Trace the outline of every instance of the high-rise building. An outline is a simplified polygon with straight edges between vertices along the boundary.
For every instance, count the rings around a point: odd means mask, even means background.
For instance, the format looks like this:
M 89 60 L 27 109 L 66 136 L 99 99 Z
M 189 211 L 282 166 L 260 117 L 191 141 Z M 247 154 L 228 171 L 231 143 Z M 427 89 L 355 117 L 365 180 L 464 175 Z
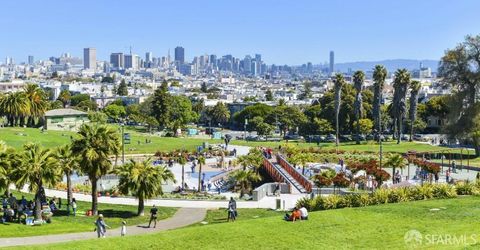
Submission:
M 254 75 L 258 75 L 262 74 L 261 70 L 261 66 L 262 62 L 261 54 L 257 54 L 255 55 L 256 67 L 256 74 Z
M 247 74 L 251 72 L 251 69 L 252 59 L 250 55 L 249 55 L 245 56 L 245 57 L 243 61 L 243 67 L 244 73 L 248 73 Z
M 138 55 L 134 54 L 130 55 L 125 55 L 125 68 L 128 69 L 134 69 L 134 70 L 139 68 L 140 58 Z
M 147 63 L 151 63 L 152 61 L 152 56 L 153 58 L 152 53 L 153 52 L 146 52 L 145 57 L 145 62 Z
M 182 65 L 185 61 L 185 53 L 184 55 L 185 51 L 184 48 L 180 46 L 177 46 L 175 49 L 175 53 L 174 58 L 175 56 L 175 61 L 177 61 L 181 63 Z
M 329 71 L 330 75 L 332 73 L 334 73 L 334 51 L 330 51 L 330 56 L 329 67 Z
M 95 69 L 96 67 L 96 49 L 94 48 L 84 48 L 84 69 Z
M 34 63 L 34 56 L 33 55 L 29 55 L 28 58 L 28 63 L 29 65 L 33 65 Z
M 112 53 L 110 56 L 110 66 L 114 68 L 125 68 L 124 58 L 124 54 L 122 53 Z

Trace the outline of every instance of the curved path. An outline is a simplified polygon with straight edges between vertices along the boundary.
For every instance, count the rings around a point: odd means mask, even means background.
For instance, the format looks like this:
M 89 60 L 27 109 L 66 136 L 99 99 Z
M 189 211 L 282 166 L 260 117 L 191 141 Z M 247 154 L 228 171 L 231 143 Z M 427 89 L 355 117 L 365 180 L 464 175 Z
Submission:
M 158 221 L 156 228 L 147 228 L 147 224 L 127 227 L 127 235 L 134 235 L 151 233 L 184 227 L 196 223 L 200 222 L 206 217 L 206 209 L 202 208 L 180 208 L 173 217 Z M 73 233 L 65 234 L 47 235 L 27 237 L 5 238 L 0 238 L 0 247 L 17 246 L 33 245 L 57 243 L 71 241 L 97 238 L 97 232 L 83 232 L 81 233 Z M 120 236 L 120 228 L 107 230 L 107 237 Z M 108 224 L 108 217 L 107 222 Z

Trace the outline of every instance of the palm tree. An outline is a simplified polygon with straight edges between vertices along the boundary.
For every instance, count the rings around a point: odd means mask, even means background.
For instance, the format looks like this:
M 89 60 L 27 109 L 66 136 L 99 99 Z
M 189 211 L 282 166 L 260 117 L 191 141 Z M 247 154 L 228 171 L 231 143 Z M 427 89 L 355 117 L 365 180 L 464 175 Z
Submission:
M 261 181 L 262 178 L 260 174 L 259 175 L 256 171 L 249 169 L 247 170 L 238 170 L 233 172 L 230 176 L 234 179 L 235 183 L 236 186 L 240 186 L 240 198 L 244 196 L 245 193 L 250 191 L 252 186 L 252 183 L 255 182 Z
M 2 141 L 0 141 L 0 191 L 7 190 L 8 190 L 9 185 L 11 182 L 9 174 L 12 165 L 14 165 L 15 159 L 18 157 L 16 157 L 14 149 L 12 148 L 7 147 L 6 143 Z
M 201 192 L 202 188 L 201 181 L 202 169 L 202 165 L 206 164 L 205 163 L 205 157 L 201 156 L 198 159 L 199 168 L 198 185 L 198 192 Z
M 344 78 L 342 74 L 337 73 L 335 76 L 334 82 L 335 94 L 335 111 L 336 139 L 336 145 L 338 148 L 339 140 L 339 115 L 341 103 L 341 92 L 342 88 L 345 83 L 345 82 Z
M 95 216 L 98 212 L 97 185 L 98 180 L 112 169 L 112 162 L 110 158 L 112 156 L 118 157 L 120 149 L 120 141 L 118 132 L 114 129 L 105 125 L 93 124 L 84 123 L 79 129 L 77 138 L 72 141 L 72 150 L 73 154 L 79 157 L 80 170 L 87 175 L 91 183 L 92 187 L 91 193 L 92 197 L 92 211 Z
M 393 168 L 392 169 L 392 180 L 394 180 L 395 176 L 395 170 L 398 168 L 403 169 L 408 163 L 407 161 L 402 155 L 398 154 L 393 154 L 388 157 L 386 163 L 385 161 L 385 166 Z
M 57 149 L 56 153 L 56 157 L 63 173 L 66 177 L 67 187 L 67 210 L 70 214 L 70 206 L 73 198 L 71 177 L 73 173 L 79 169 L 79 158 L 73 155 L 71 145 L 66 145 Z
M 184 169 L 185 165 L 187 162 L 186 158 L 183 156 L 179 156 L 178 158 L 178 162 L 182 167 L 182 174 L 181 189 L 182 191 L 185 187 L 185 180 L 184 182 L 185 173 Z
M 41 210 L 42 202 L 46 201 L 44 190 L 44 186 L 53 186 L 61 180 L 62 175 L 57 161 L 54 152 L 49 149 L 44 149 L 38 144 L 26 144 L 24 147 L 24 151 L 19 154 L 18 159 L 18 164 L 12 168 L 11 176 L 18 188 L 22 187 L 28 183 L 30 192 L 35 192 L 35 219 L 37 220 L 41 219 Z
M 18 91 L 19 92 L 9 93 L 4 97 L 0 99 L 0 110 L 7 118 L 8 123 L 12 126 L 17 126 L 19 122 L 21 117 L 27 116 L 30 110 L 29 103 L 24 92 Z M 19 124 L 22 125 L 24 124 Z
M 29 110 L 28 114 L 29 116 L 27 122 L 27 126 L 35 126 L 35 118 L 41 118 L 44 114 L 48 107 L 48 103 L 45 92 L 36 84 L 27 84 L 24 88 L 25 95 L 28 101 L 29 105 Z
M 373 114 L 375 121 L 375 126 L 378 130 L 379 134 L 382 131 L 380 118 L 381 114 L 381 104 L 382 94 L 387 74 L 387 72 L 386 68 L 382 65 L 376 65 L 374 69 L 373 75 L 374 83 L 374 88 L 373 109 Z
M 401 140 L 402 128 L 403 118 L 405 117 L 406 109 L 406 105 L 405 101 L 407 89 L 410 82 L 410 73 L 405 69 L 400 69 L 395 72 L 395 77 L 393 86 L 394 88 L 394 93 L 392 105 L 392 112 L 396 122 L 397 134 L 397 144 L 400 144 Z
M 360 144 L 360 125 L 359 121 L 362 117 L 362 91 L 365 75 L 363 71 L 356 71 L 353 76 L 353 80 L 355 89 L 356 91 L 356 95 L 354 105 L 356 120 L 356 125 L 357 123 L 356 129 L 357 131 L 356 144 Z
M 294 164 L 295 166 L 298 164 L 302 166 L 302 175 L 306 174 L 305 173 L 305 171 L 306 163 L 312 161 L 312 155 L 308 153 L 300 153 L 293 155 L 290 159 L 289 157 L 289 162 Z
M 421 85 L 422 84 L 418 81 L 412 81 L 410 84 L 410 90 L 411 88 L 410 97 L 410 108 L 409 112 L 410 124 L 410 136 L 409 141 L 412 141 L 414 132 L 414 122 L 415 124 L 417 114 L 418 96 Z
M 172 172 L 166 166 L 156 166 L 152 165 L 152 159 L 149 158 L 143 161 L 136 161 L 132 159 L 127 163 L 117 168 L 115 172 L 119 177 L 119 182 L 118 187 L 120 192 L 124 194 L 131 194 L 138 199 L 138 210 L 137 215 L 142 216 L 144 215 L 144 205 L 145 199 L 150 199 L 162 194 L 163 194 L 162 184 L 168 181 L 175 182 L 175 178 Z
M 68 103 L 70 102 L 71 96 L 70 92 L 67 90 L 65 89 L 61 91 L 57 99 L 57 100 L 61 101 L 64 108 L 65 108 Z M 103 89 L 103 86 L 102 87 Z

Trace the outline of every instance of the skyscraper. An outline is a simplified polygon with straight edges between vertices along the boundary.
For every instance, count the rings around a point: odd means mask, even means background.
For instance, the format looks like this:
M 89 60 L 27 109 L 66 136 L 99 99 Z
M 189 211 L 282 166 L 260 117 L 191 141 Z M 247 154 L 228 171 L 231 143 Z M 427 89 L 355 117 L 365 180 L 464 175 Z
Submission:
M 111 67 L 116 68 L 123 68 L 125 67 L 124 60 L 124 54 L 122 53 L 112 53 L 110 56 L 110 63 Z
M 330 55 L 329 68 L 329 72 L 330 74 L 334 72 L 335 68 L 334 70 L 334 51 L 330 51 Z
M 256 54 L 255 56 L 256 66 L 255 75 L 259 75 L 262 74 L 261 69 L 262 60 L 261 58 L 261 54 Z
M 152 52 L 146 52 L 145 58 L 145 62 L 147 63 L 151 63 L 152 61 Z
M 95 69 L 96 67 L 96 49 L 94 48 L 84 48 L 84 69 Z
M 29 65 L 33 65 L 34 63 L 34 56 L 33 55 L 29 55 L 28 58 L 28 63 Z
M 175 56 L 175 61 L 177 61 L 181 63 L 182 65 L 185 61 L 185 59 L 184 48 L 180 46 L 177 46 L 175 49 L 175 53 L 174 58 Z
M 252 59 L 250 55 L 248 55 L 246 56 L 245 57 L 243 61 L 243 67 L 244 73 L 248 74 L 250 73 L 252 68 L 251 69 Z
M 134 69 L 134 70 L 139 68 L 140 58 L 138 55 L 134 54 L 130 55 L 125 55 L 125 68 L 128 69 Z

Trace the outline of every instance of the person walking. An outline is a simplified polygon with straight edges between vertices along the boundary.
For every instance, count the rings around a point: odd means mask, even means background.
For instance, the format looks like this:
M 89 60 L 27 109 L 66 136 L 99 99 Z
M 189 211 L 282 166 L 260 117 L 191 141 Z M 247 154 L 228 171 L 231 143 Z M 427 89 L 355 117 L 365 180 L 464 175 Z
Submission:
M 236 201 L 235 201 L 232 196 L 228 204 L 228 215 L 227 222 L 231 220 L 234 221 L 235 221 L 237 216 L 237 212 Z
M 150 211 L 150 219 L 148 227 L 149 229 L 153 220 L 154 223 L 154 228 L 156 228 L 157 217 L 158 209 L 155 205 L 153 205 Z
M 126 234 L 126 221 L 122 221 L 121 234 L 121 236 L 125 236 Z
M 77 205 L 76 200 L 75 198 L 72 198 L 72 200 L 71 204 L 73 212 L 73 216 L 76 216 Z
M 95 229 L 97 233 L 98 238 L 105 238 L 106 230 L 106 228 L 110 228 L 105 222 L 102 214 L 99 214 L 99 215 L 95 223 L 96 227 Z

